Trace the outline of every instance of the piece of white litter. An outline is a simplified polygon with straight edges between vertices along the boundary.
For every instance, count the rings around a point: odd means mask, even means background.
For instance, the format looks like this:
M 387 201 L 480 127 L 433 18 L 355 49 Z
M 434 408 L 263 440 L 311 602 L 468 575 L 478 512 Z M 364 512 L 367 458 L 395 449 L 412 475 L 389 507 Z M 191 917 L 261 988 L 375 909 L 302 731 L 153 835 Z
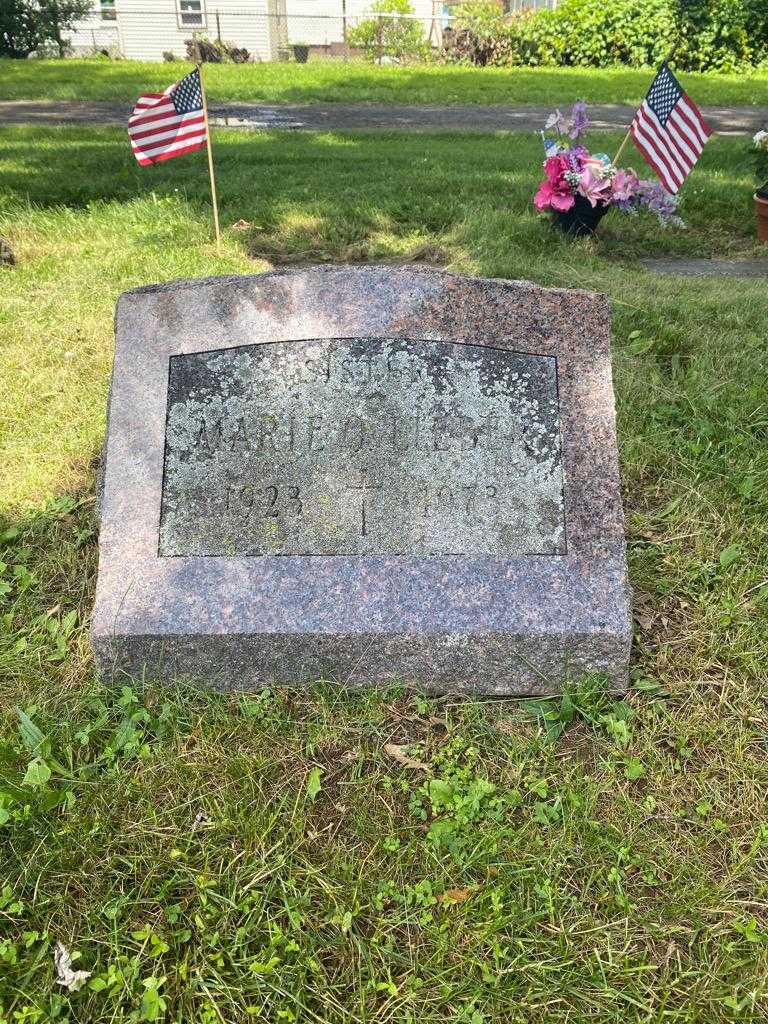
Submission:
M 193 822 L 192 827 L 192 831 L 195 832 L 201 827 L 208 823 L 210 819 L 204 811 L 199 811 L 196 816 Z
M 57 976 L 56 980 L 58 984 L 62 985 L 69 991 L 78 991 L 91 975 L 92 972 L 72 969 L 72 958 L 70 952 L 61 942 L 57 942 L 54 951 L 54 963 Z

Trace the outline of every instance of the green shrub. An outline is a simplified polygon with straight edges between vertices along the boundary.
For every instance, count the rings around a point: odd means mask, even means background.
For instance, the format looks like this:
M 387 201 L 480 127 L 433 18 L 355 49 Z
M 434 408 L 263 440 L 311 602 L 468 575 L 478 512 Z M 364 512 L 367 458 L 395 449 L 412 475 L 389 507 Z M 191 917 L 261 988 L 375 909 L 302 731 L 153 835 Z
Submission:
M 753 50 L 753 60 L 756 65 L 768 62 L 768 3 L 764 0 L 743 0 L 743 4 L 746 14 L 746 21 L 745 25 Z
M 427 59 L 432 51 L 425 37 L 420 22 L 407 19 L 415 13 L 408 0 L 376 0 L 371 7 L 372 17 L 362 21 L 348 31 L 348 42 L 351 47 L 360 49 L 368 60 L 380 61 L 385 57 L 394 62 L 401 63 Z
M 754 47 L 760 48 L 760 38 L 751 39 L 752 22 L 759 20 L 756 3 L 751 14 L 748 8 L 752 5 L 744 0 L 675 0 L 674 6 L 678 28 L 678 43 L 675 58 L 680 66 L 692 71 L 704 71 L 711 70 L 730 72 L 750 62 L 755 52 Z M 760 0 L 761 6 L 765 7 L 765 0 Z M 764 14 L 764 22 L 768 22 Z
M 539 63 L 536 59 L 536 47 L 525 27 L 536 18 L 534 9 L 526 9 L 506 15 L 497 0 L 471 0 L 455 8 L 452 26 L 443 33 L 443 59 L 450 63 L 503 66 L 532 64 Z
M 0 0 L 0 57 L 26 58 L 31 52 L 51 49 L 63 58 L 68 50 L 68 43 L 63 34 L 73 29 L 77 22 L 86 16 L 92 6 L 88 0 L 49 0 L 44 4 L 35 0 Z
M 635 0 L 564 0 L 557 8 L 504 16 L 493 0 L 474 0 L 458 8 L 453 31 L 446 34 L 445 57 L 448 61 L 484 64 L 521 64 L 547 66 L 607 67 L 615 64 L 633 67 L 656 66 L 674 49 L 675 66 L 684 70 L 730 72 L 768 59 L 768 0 Z
M 566 0 L 554 10 L 543 10 L 533 18 L 518 24 L 527 39 L 531 63 L 550 65 L 592 67 L 605 67 L 617 64 L 635 67 L 660 64 L 671 48 L 675 27 L 669 0 L 645 0 L 641 5 L 635 0 L 613 0 L 609 5 L 603 0 Z
M 460 4 L 453 9 L 453 15 L 452 26 L 456 31 L 469 30 L 481 37 L 488 37 L 503 31 L 506 19 L 502 6 L 497 0 L 467 0 L 467 2 Z

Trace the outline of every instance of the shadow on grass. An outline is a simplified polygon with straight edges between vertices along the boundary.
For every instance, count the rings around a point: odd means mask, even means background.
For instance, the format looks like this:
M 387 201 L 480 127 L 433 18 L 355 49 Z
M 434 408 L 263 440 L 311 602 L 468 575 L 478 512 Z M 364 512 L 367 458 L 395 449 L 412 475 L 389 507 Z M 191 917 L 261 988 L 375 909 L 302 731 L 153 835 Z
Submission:
M 483 234 L 492 248 L 504 233 L 545 254 L 569 244 L 545 231 L 530 202 L 539 177 L 540 145 L 537 138 L 504 135 L 452 136 L 351 135 L 223 132 L 214 135 L 214 148 L 223 227 L 246 222 L 238 237 L 248 255 L 283 264 L 407 258 L 444 265 L 467 237 L 473 237 L 477 258 L 482 261 Z M 202 223 L 210 218 L 210 194 L 204 153 L 197 153 L 147 169 L 136 166 L 123 131 L 111 129 L 37 129 L 8 130 L 1 166 L 5 192 L 11 202 L 95 211 L 114 203 L 157 202 L 163 242 L 166 234 L 162 202 L 182 199 Z M 729 254 L 751 244 L 754 234 L 748 179 L 739 145 L 721 140 L 709 146 L 683 194 L 682 211 L 690 231 L 661 231 L 653 218 L 612 215 L 601 230 L 599 245 L 610 258 L 666 254 L 694 255 Z M 642 171 L 641 160 L 630 159 Z

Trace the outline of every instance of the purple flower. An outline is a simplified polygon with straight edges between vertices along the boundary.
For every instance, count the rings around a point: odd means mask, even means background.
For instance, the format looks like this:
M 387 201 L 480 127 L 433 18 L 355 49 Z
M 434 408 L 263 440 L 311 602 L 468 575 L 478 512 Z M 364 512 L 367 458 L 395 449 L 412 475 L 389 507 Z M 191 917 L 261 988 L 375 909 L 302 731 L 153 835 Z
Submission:
M 573 146 L 568 150 L 564 154 L 568 159 L 571 170 L 579 173 L 583 170 L 584 162 L 589 156 L 588 150 L 583 146 L 578 144 Z
M 582 101 L 577 101 L 573 106 L 571 112 L 569 131 L 570 139 L 577 140 L 586 133 L 589 122 L 586 111 L 586 103 Z
M 656 215 L 659 221 L 663 226 L 674 225 L 684 228 L 684 223 L 677 214 L 678 197 L 669 193 L 660 183 L 649 180 L 642 180 L 638 182 L 637 193 L 639 203 L 644 206 L 652 213 Z

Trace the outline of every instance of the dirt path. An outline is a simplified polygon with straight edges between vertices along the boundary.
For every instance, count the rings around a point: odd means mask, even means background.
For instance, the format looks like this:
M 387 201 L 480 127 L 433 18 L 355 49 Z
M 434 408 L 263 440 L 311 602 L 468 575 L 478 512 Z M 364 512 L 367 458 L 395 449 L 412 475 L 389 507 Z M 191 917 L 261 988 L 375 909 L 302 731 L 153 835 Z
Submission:
M 240 128 L 291 128 L 297 130 L 443 132 L 492 132 L 502 130 L 530 131 L 540 129 L 550 111 L 546 106 L 402 106 L 367 104 L 270 105 L 234 103 L 210 107 L 214 124 Z M 0 125 L 46 125 L 75 124 L 95 126 L 125 125 L 130 107 L 121 103 L 25 100 L 21 101 L 0 101 Z M 761 107 L 704 107 L 704 115 L 719 135 L 740 135 L 754 132 L 765 125 L 766 113 Z M 618 130 L 628 125 L 634 114 L 634 108 L 618 105 L 590 105 L 591 126 L 598 130 Z

